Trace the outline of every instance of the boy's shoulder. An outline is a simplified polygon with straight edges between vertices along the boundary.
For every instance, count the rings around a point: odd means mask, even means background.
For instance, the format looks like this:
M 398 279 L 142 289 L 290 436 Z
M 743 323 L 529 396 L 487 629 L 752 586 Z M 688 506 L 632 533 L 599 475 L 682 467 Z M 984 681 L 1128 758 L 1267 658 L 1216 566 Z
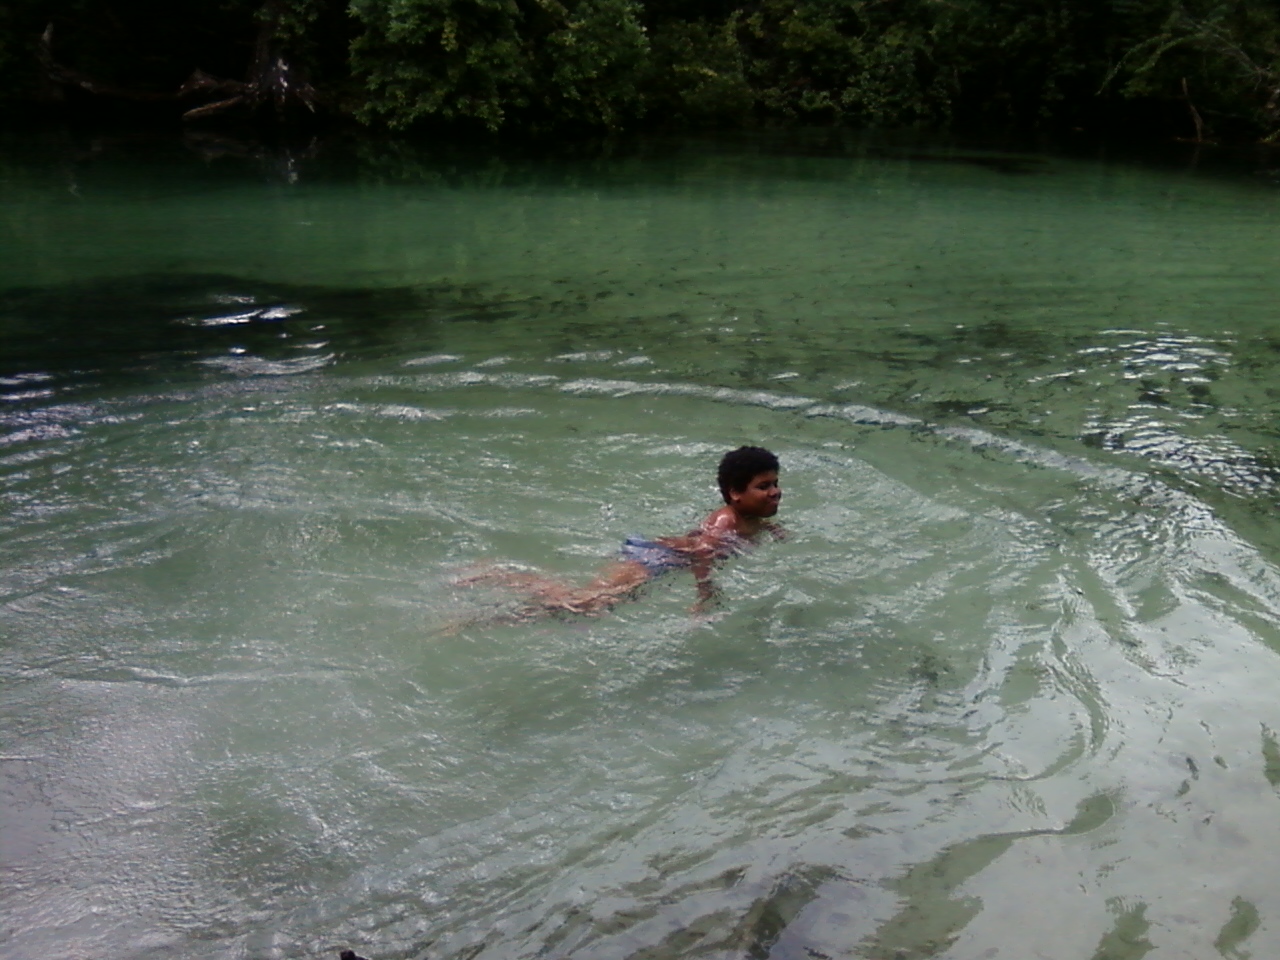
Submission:
M 726 505 L 715 510 L 707 516 L 700 528 L 702 533 L 717 536 L 739 536 L 748 537 L 753 536 L 766 526 L 761 520 L 741 516 L 732 506 Z
M 739 518 L 733 508 L 726 505 L 715 510 L 707 516 L 701 525 L 701 532 L 708 533 L 737 532 Z

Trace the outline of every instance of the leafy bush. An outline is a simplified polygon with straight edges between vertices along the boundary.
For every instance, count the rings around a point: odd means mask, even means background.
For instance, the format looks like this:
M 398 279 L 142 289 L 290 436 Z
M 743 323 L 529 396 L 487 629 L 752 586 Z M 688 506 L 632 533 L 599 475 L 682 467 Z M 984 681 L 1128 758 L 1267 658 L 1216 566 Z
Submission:
M 758 97 L 746 79 L 743 50 L 737 38 L 738 18 L 735 14 L 721 23 L 672 19 L 662 21 L 653 29 L 650 60 L 645 91 L 655 113 L 672 122 L 699 123 L 717 122 L 741 124 L 749 119 Z
M 1116 82 L 1128 97 L 1183 97 L 1200 128 L 1202 113 L 1208 116 L 1208 124 L 1196 133 L 1212 134 L 1215 124 L 1262 132 L 1263 139 L 1273 142 L 1280 138 L 1280 8 L 1250 0 L 1176 0 L 1155 6 L 1161 16 L 1159 26 L 1128 48 L 1103 80 L 1103 87 Z M 1139 0 L 1127 0 L 1130 7 L 1138 6 Z
M 352 46 L 352 69 L 365 85 L 367 99 L 359 115 L 367 121 L 381 120 L 393 127 L 403 127 L 425 117 L 477 121 L 494 131 L 512 116 L 534 126 L 580 124 L 617 127 L 642 112 L 639 83 L 649 44 L 639 20 L 639 5 L 631 0 L 396 0 L 353 0 L 350 10 L 364 28 Z

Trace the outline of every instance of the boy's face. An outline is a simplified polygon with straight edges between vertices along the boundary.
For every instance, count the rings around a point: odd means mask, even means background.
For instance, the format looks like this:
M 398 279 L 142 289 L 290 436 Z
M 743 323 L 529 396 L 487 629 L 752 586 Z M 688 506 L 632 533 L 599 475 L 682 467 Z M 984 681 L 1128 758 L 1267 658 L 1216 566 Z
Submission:
M 744 516 L 763 518 L 772 517 L 777 513 L 782 494 L 779 483 L 778 471 L 768 471 L 754 476 L 742 491 L 730 490 L 730 503 L 739 514 Z

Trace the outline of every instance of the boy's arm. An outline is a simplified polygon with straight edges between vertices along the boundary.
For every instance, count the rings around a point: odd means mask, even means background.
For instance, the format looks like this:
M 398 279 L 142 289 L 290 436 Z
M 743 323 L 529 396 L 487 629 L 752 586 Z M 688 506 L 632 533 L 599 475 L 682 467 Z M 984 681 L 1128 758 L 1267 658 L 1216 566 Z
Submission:
M 713 532 L 705 528 L 686 536 L 661 538 L 657 541 L 677 551 L 688 558 L 691 571 L 694 576 L 698 599 L 691 610 L 695 613 L 702 613 L 718 599 L 718 590 L 712 579 L 713 563 L 722 555 L 721 539 Z
M 693 613 L 701 613 L 714 604 L 719 596 L 719 589 L 711 578 L 712 568 L 712 558 L 709 556 L 704 558 L 700 557 L 693 559 L 692 570 L 695 580 L 697 595 L 697 600 L 693 608 Z
M 691 567 L 695 580 L 697 599 L 692 612 L 702 613 L 719 599 L 719 591 L 711 576 L 715 560 L 725 555 L 726 542 L 736 536 L 733 516 L 718 512 L 710 517 L 695 536 L 693 548 L 689 551 L 691 558 Z

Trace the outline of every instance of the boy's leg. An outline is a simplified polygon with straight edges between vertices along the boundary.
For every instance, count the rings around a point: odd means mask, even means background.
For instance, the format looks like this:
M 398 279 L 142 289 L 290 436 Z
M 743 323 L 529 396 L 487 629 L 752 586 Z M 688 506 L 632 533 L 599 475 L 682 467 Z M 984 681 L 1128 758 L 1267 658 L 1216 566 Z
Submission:
M 550 614 L 559 611 L 583 614 L 603 612 L 628 596 L 652 578 L 652 573 L 642 564 L 632 561 L 617 561 L 608 565 L 588 584 L 580 587 L 542 575 L 497 567 L 490 567 L 454 581 L 459 586 L 471 586 L 481 584 L 494 584 L 510 588 L 526 594 L 532 602 L 525 610 L 532 612 L 540 610 Z
M 456 578 L 453 582 L 455 586 L 498 585 L 531 592 L 537 592 L 543 589 L 570 589 L 569 585 L 540 574 L 506 568 L 495 564 L 487 564 L 470 574 Z
M 584 592 L 596 591 L 601 592 L 632 591 L 652 579 L 652 572 L 640 562 L 626 560 L 611 562 L 584 588 Z

